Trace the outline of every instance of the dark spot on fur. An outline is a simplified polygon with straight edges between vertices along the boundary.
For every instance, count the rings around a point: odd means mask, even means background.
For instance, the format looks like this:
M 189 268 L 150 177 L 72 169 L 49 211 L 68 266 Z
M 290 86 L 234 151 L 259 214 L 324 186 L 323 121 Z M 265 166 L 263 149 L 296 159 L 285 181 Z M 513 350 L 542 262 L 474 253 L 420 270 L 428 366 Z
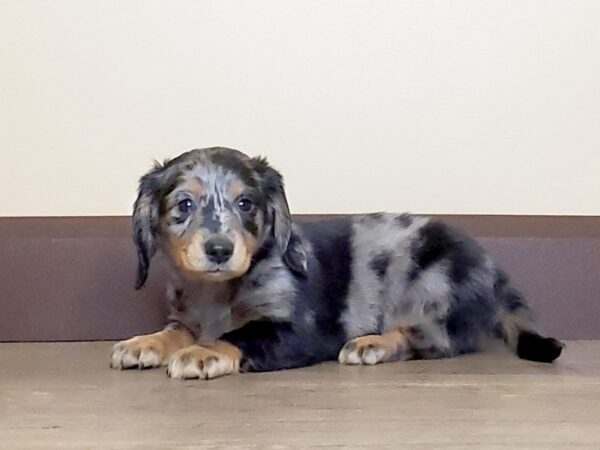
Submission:
M 181 288 L 178 288 L 174 290 L 173 298 L 171 298 L 171 302 L 176 311 L 180 312 L 184 312 L 188 309 L 187 308 L 185 301 L 183 300 L 184 292 Z
M 395 223 L 404 228 L 408 228 L 413 223 L 413 219 L 411 215 L 407 213 L 406 213 L 399 215 L 394 218 Z
M 255 179 L 253 170 L 235 153 L 227 151 L 221 151 L 213 153 L 210 157 L 210 160 L 214 163 L 231 171 L 237 175 L 245 184 L 252 187 L 256 187 L 257 183 Z
M 496 273 L 496 278 L 494 284 L 494 288 L 497 294 L 501 292 L 505 289 L 508 284 L 509 280 L 507 275 L 504 271 L 500 270 L 499 269 Z
M 520 292 L 510 285 L 509 279 L 505 272 L 498 269 L 494 286 L 494 292 L 496 297 L 505 307 L 508 311 L 513 312 L 526 307 L 526 304 Z
M 218 233 L 221 228 L 221 223 L 216 215 L 215 210 L 214 200 L 212 197 L 208 199 L 206 206 L 202 209 L 202 216 L 203 220 L 202 225 L 205 229 L 212 233 Z
M 406 331 L 409 335 L 409 339 L 414 340 L 422 341 L 426 339 L 425 333 L 422 328 L 421 328 L 417 326 L 410 326 L 412 327 L 408 327 Z
M 245 283 L 249 282 L 251 288 L 259 288 L 269 284 L 269 281 L 276 277 L 280 269 L 274 268 L 269 268 L 269 270 L 264 270 L 254 273 L 251 270 L 247 273 L 248 277 L 245 282 Z
M 425 315 L 430 315 L 434 314 L 438 312 L 440 308 L 440 306 L 438 302 L 426 302 L 423 307 L 423 311 Z
M 476 291 L 470 288 L 468 290 L 464 289 L 459 286 L 455 286 L 454 294 L 457 301 L 453 302 L 447 317 L 447 322 L 446 329 L 452 343 L 453 352 L 457 354 L 469 353 L 477 350 L 480 343 L 480 338 L 483 334 L 487 334 L 493 327 L 496 321 L 496 317 L 494 313 L 496 309 L 495 300 L 484 292 Z
M 251 365 L 247 358 L 243 357 L 241 361 L 240 362 L 240 372 L 243 373 L 247 372 L 251 370 Z
M 456 335 L 460 329 L 462 324 L 462 320 L 459 314 L 452 314 L 451 316 L 447 318 L 446 322 L 446 326 L 447 330 L 450 335 Z
M 420 230 L 421 237 L 412 246 L 413 266 L 410 270 L 408 276 L 409 281 L 414 281 L 420 273 L 437 263 L 444 260 L 450 262 L 449 274 L 452 281 L 458 284 L 462 283 L 469 275 L 473 268 L 480 264 L 482 251 L 476 243 L 459 232 L 442 223 L 436 222 L 430 222 Z
M 391 261 L 392 256 L 390 252 L 385 252 L 385 251 L 375 255 L 369 262 L 369 268 L 376 274 L 379 279 L 384 278 L 386 274 Z
M 525 307 L 523 300 L 519 294 L 515 290 L 511 290 L 504 296 L 504 300 L 507 307 L 509 311 L 514 312 L 520 309 Z
M 427 224 L 421 231 L 421 238 L 414 244 L 412 249 L 414 266 L 409 273 L 409 279 L 413 280 L 417 278 L 419 272 L 424 271 L 436 262 L 440 261 L 444 257 L 448 254 L 449 248 L 449 244 L 447 241 L 447 236 L 443 229 L 437 224 Z
M 246 275 L 249 276 L 253 271 L 257 263 L 263 260 L 269 256 L 273 250 L 274 246 L 274 240 L 266 240 L 256 251 L 253 255 L 251 264 L 249 269 Z
M 187 220 L 189 216 L 185 215 L 183 216 L 179 216 L 169 219 L 168 223 L 171 225 L 176 224 L 174 225 L 179 225 L 183 223 Z
M 497 339 L 504 339 L 506 343 L 506 337 L 504 332 L 500 324 L 498 324 L 494 326 L 493 332 L 493 336 Z
M 256 223 L 254 222 L 253 217 L 249 217 L 245 219 L 244 218 L 243 224 L 245 229 L 249 232 L 254 236 L 257 236 L 258 232 L 258 227 Z
M 438 318 L 434 320 L 435 324 L 443 328 L 446 328 L 447 324 L 447 318 L 445 317 L 441 318 Z
M 550 363 L 560 356 L 563 346 L 558 340 L 551 338 L 546 338 L 536 333 L 524 331 L 520 333 L 518 338 L 517 353 L 520 358 L 533 361 Z

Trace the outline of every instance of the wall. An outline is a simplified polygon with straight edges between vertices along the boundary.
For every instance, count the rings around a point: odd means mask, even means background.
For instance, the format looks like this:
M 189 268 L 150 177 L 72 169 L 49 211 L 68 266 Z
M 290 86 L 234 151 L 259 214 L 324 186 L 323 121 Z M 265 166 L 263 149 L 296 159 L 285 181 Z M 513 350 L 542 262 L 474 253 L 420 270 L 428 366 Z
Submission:
M 166 314 L 164 292 L 168 272 L 159 253 L 152 261 L 147 286 L 140 290 L 134 290 L 136 255 L 132 242 L 129 217 L 27 218 L 0 218 L 0 283 L 2 295 L 0 303 L 0 341 L 105 340 L 120 339 L 157 330 L 164 325 Z M 600 339 L 600 217 L 480 216 L 437 216 L 446 222 L 459 227 L 478 239 L 498 264 L 509 272 L 514 283 L 530 302 L 542 331 L 558 338 L 571 339 Z M 297 216 L 296 220 L 314 220 L 317 216 Z
M 585 1 L 273 1 L 156 1 L 4 0 L 0 2 L 0 142 L 0 216 L 129 214 L 137 178 L 157 159 L 195 147 L 225 145 L 267 155 L 286 175 L 291 206 L 298 213 L 360 212 L 387 209 L 434 213 L 600 215 L 600 181 L 600 1 Z

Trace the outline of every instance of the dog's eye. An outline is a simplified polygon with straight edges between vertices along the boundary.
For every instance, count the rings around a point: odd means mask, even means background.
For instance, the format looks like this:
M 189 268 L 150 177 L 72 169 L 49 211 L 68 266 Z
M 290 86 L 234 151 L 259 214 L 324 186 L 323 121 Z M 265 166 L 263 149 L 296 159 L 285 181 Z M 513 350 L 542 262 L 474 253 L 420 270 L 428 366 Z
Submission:
M 178 204 L 178 208 L 180 212 L 185 214 L 190 212 L 194 207 L 194 203 L 189 199 L 181 200 Z
M 238 207 L 240 211 L 245 212 L 249 212 L 252 208 L 252 203 L 250 200 L 246 198 L 241 198 L 243 199 L 238 200 Z

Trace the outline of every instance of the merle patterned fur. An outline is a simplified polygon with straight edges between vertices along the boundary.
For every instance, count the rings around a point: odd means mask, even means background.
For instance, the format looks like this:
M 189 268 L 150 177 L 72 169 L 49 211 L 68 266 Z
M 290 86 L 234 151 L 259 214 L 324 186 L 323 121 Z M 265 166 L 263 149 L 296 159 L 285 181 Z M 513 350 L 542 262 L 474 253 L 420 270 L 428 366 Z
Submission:
M 171 303 L 170 326 L 185 326 L 203 343 L 219 338 L 242 350 L 242 371 L 266 371 L 305 366 L 336 358 L 346 342 L 359 336 L 384 333 L 397 329 L 408 330 L 413 357 L 430 358 L 448 357 L 477 350 L 482 338 L 497 331 L 520 358 L 549 362 L 559 356 L 562 346 L 555 339 L 541 337 L 536 331 L 527 302 L 485 252 L 474 240 L 444 224 L 418 215 L 377 213 L 315 222 L 292 223 L 281 177 L 263 158 L 250 158 L 237 151 L 221 148 L 191 151 L 156 168 L 142 178 L 134 215 L 134 238 L 139 255 L 138 288 L 145 284 L 152 255 L 160 248 L 169 260 L 168 228 L 186 226 L 160 220 L 167 213 L 163 199 L 180 183 L 191 175 L 201 178 L 215 172 L 215 191 L 205 195 L 217 195 L 227 179 L 240 180 L 251 194 L 256 208 L 253 214 L 237 218 L 258 240 L 249 269 L 239 276 L 223 281 L 201 281 L 185 278 L 174 263 L 169 288 Z M 199 227 L 210 233 L 217 231 L 225 221 L 215 211 L 217 199 L 209 198 L 203 211 L 198 213 Z

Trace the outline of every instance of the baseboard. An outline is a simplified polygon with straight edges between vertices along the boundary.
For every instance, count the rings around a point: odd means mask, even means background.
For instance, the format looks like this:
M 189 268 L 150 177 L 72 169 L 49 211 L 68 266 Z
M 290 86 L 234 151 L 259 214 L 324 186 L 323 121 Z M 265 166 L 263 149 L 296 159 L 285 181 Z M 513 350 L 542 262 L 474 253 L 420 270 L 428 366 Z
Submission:
M 51 341 L 119 339 L 161 328 L 166 312 L 163 294 L 164 266 L 158 261 L 152 267 L 148 286 L 139 292 L 134 290 L 135 253 L 131 240 L 130 219 L 126 217 L 22 217 L 0 219 L 0 341 Z M 600 221 L 600 217 L 516 216 L 453 216 L 437 217 L 463 229 L 478 239 L 511 275 L 516 285 L 526 294 L 537 313 L 542 329 L 549 334 L 566 339 L 600 339 Z M 297 220 L 312 220 L 331 216 L 317 215 L 302 215 Z

